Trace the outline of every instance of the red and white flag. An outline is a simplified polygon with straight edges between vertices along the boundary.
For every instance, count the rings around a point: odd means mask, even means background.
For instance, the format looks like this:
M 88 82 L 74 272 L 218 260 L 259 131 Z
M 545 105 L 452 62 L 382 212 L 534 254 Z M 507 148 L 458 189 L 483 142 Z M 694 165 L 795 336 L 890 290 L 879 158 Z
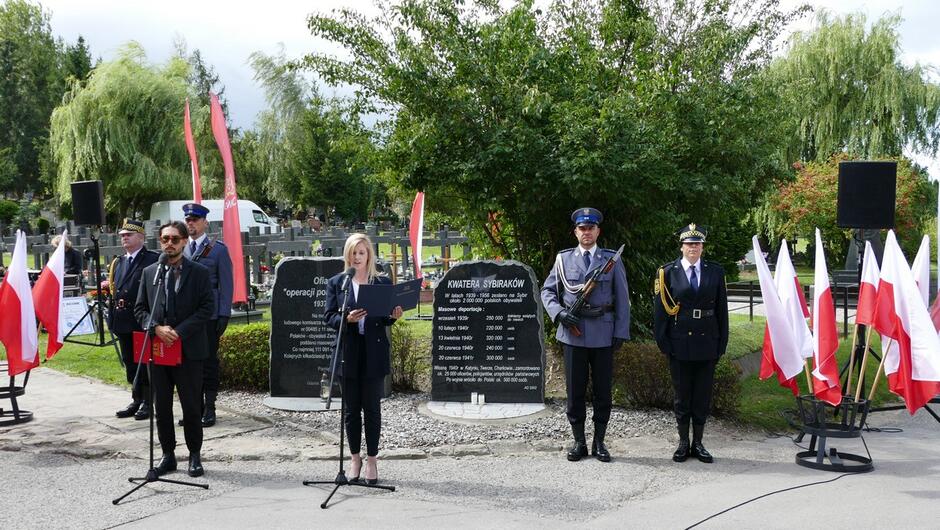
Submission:
M 791 389 L 795 396 L 799 393 L 795 377 L 803 370 L 804 362 L 800 352 L 800 348 L 787 315 L 787 310 L 782 301 L 763 255 L 757 236 L 751 238 L 767 322 L 759 376 L 763 381 L 776 373 L 779 385 Z
M 217 95 L 210 93 L 210 111 L 211 127 L 222 158 L 225 178 L 223 219 L 223 241 L 228 249 L 232 264 L 233 280 L 232 303 L 243 303 L 247 301 L 247 290 L 245 278 L 243 254 L 234 167 L 229 138 L 224 114 Z
M 803 292 L 803 290 L 790 257 L 786 240 L 782 240 L 777 261 L 775 275 L 775 283 L 782 303 L 783 303 L 802 358 L 813 358 L 813 336 L 806 320 L 810 315 Z
M 924 235 L 920 246 L 911 267 L 911 271 L 925 305 L 929 304 L 930 263 L 930 240 L 928 235 Z
M 191 128 L 190 109 L 188 97 L 185 102 L 184 119 L 184 128 L 185 142 L 191 162 L 192 183 L 193 195 L 193 202 L 197 203 L 201 203 L 202 198 L 201 189 L 201 183 L 198 162 L 194 140 Z
M 46 358 L 50 360 L 62 346 L 65 326 L 63 319 L 64 315 L 60 310 L 64 287 L 64 256 L 68 235 L 67 231 L 63 231 L 60 242 L 32 289 L 32 297 L 36 315 L 38 319 L 47 330 L 48 336 Z
M 859 288 L 859 293 L 856 316 L 856 324 L 865 325 L 873 325 L 875 317 L 875 308 L 877 297 L 877 287 L 879 283 L 879 278 L 880 272 L 876 257 L 870 243 L 866 240 L 863 258 L 863 265 Z
M 25 234 L 17 229 L 16 241 L 10 264 L 0 288 L 0 341 L 5 345 L 9 376 L 14 376 L 31 369 L 39 364 L 38 349 L 38 335 L 32 298 L 27 270 L 27 247 Z
M 883 335 L 895 340 L 900 348 L 886 350 L 884 365 L 890 390 L 904 399 L 907 408 L 912 415 L 940 392 L 940 341 L 915 281 L 896 239 L 894 232 L 889 231 L 886 243 L 879 285 L 875 327 Z
M 842 395 L 836 352 L 838 348 L 838 333 L 836 323 L 834 305 L 820 232 L 817 227 L 815 236 L 816 244 L 813 309 L 812 313 L 815 368 L 812 373 L 813 377 L 813 390 L 816 397 L 835 406 L 841 403 Z
M 424 192 L 417 192 L 412 206 L 409 230 L 409 237 L 412 249 L 415 274 L 415 278 L 423 278 L 421 268 L 423 244 L 424 208 Z

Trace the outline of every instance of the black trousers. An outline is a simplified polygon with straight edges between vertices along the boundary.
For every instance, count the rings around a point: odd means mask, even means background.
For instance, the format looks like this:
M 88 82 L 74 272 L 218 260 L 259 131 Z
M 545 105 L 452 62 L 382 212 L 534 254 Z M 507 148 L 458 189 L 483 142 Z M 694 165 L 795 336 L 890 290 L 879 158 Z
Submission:
M 678 425 L 688 425 L 690 421 L 694 425 L 704 425 L 710 411 L 713 389 L 714 374 L 717 360 L 688 361 L 678 360 L 670 355 L 669 359 L 671 375 L 674 391 L 674 411 Z
M 612 406 L 612 387 L 613 353 L 611 347 L 595 348 L 576 347 L 565 344 L 563 348 L 565 367 L 567 398 L 567 416 L 570 424 L 583 424 L 586 419 L 586 392 L 590 375 L 593 391 L 593 423 L 606 426 L 609 420 Z
M 206 333 L 208 341 L 209 352 L 209 356 L 203 363 L 203 393 L 217 393 L 220 382 L 220 363 L 218 353 L 219 345 L 218 320 L 209 320 L 206 325 Z
M 173 392 L 176 388 L 183 413 L 184 433 L 185 441 L 190 454 L 200 453 L 203 439 L 203 431 L 201 422 L 203 366 L 203 361 L 185 360 L 178 366 L 165 366 L 153 365 L 151 379 L 155 394 L 155 411 L 159 442 L 164 453 L 173 452 L 176 446 L 175 425 L 173 414 Z
M 353 374 L 344 374 L 342 381 L 342 398 L 345 403 L 346 410 L 344 419 L 350 452 L 355 455 L 360 452 L 364 417 L 365 434 L 368 456 L 377 456 L 381 425 L 381 412 L 380 403 L 384 386 L 384 377 L 365 377 L 366 362 L 361 358 L 358 364 L 359 373 Z M 362 355 L 365 351 L 365 340 L 363 335 L 357 335 L 354 339 L 358 342 L 356 350 Z
M 134 360 L 133 336 L 132 333 L 115 333 L 119 343 L 122 358 L 126 372 L 127 382 L 133 385 L 133 382 L 136 374 L 138 382 L 136 386 L 132 386 L 132 391 L 135 400 L 146 399 L 150 400 L 148 395 L 140 395 L 141 390 L 149 386 L 149 382 L 146 363 L 140 367 L 139 375 L 137 375 L 137 365 Z

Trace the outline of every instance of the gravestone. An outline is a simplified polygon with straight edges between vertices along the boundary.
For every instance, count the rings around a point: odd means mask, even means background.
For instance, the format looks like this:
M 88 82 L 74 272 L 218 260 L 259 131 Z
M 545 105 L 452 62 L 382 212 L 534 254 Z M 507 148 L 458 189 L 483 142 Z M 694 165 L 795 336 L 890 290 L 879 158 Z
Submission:
M 432 346 L 432 401 L 470 402 L 472 393 L 485 394 L 485 403 L 544 403 L 544 330 L 538 285 L 534 272 L 527 265 L 513 261 L 473 261 L 459 264 L 448 271 L 435 289 Z
M 279 261 L 275 270 L 276 277 L 272 295 L 271 311 L 270 360 L 270 391 L 272 397 L 319 397 L 321 378 L 324 370 L 328 370 L 333 351 L 336 332 L 322 320 L 326 301 L 326 290 L 328 279 L 344 270 L 344 262 L 342 258 L 300 257 L 287 257 Z M 340 396 L 339 377 L 334 381 L 333 396 Z

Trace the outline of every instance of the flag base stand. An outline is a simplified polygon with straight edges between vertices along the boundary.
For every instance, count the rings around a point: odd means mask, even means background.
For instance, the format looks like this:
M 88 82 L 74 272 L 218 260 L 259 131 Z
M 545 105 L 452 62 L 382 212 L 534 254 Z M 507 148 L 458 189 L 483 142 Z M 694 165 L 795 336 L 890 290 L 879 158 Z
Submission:
M 797 403 L 802 426 L 798 426 L 803 433 L 811 436 L 809 450 L 797 453 L 795 459 L 797 465 L 819 470 L 849 473 L 863 473 L 873 470 L 872 459 L 861 433 L 869 411 L 870 402 L 866 399 L 856 400 L 849 396 L 843 396 L 842 401 L 838 406 L 833 406 L 813 395 L 797 396 Z M 846 439 L 860 438 L 868 457 L 839 451 L 834 447 L 827 447 L 828 438 Z

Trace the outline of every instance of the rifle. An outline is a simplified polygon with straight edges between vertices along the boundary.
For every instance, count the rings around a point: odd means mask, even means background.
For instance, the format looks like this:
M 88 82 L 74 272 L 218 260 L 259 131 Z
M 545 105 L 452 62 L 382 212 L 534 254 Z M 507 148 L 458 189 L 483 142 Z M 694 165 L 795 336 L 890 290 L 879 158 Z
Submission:
M 587 303 L 588 298 L 596 286 L 596 282 L 600 275 L 610 272 L 622 253 L 625 245 L 621 245 L 615 255 L 608 259 L 604 266 L 594 270 L 584 284 L 583 288 L 575 302 L 568 310 L 573 316 L 580 316 L 580 312 Z M 574 336 L 579 337 L 583 334 L 577 326 L 572 326 L 568 328 Z

